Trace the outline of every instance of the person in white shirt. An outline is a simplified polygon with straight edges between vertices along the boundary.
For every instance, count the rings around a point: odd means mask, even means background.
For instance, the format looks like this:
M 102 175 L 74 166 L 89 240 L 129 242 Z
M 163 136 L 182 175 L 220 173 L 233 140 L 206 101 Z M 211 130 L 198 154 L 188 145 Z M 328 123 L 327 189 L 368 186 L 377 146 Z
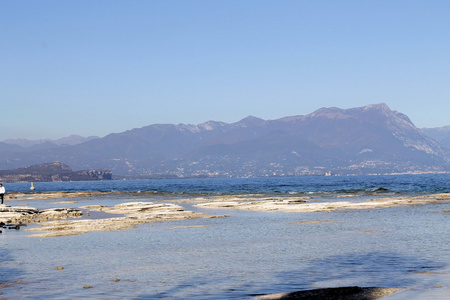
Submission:
M 0 194 L 1 204 L 3 204 L 4 200 L 5 189 L 3 185 L 1 183 L 0 185 Z

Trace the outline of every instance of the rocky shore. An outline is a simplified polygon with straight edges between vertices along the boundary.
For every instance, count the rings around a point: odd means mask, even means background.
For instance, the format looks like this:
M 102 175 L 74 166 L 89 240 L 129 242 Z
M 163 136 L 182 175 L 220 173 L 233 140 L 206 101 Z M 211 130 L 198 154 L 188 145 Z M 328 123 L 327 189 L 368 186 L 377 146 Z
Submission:
M 19 207 L 12 207 L 4 204 L 0 206 L 0 222 L 4 222 L 8 223 L 15 222 L 26 222 L 28 223 L 39 222 L 43 220 L 48 220 L 49 218 L 58 219 L 66 218 L 71 217 L 80 217 L 82 214 L 81 210 L 74 208 L 56 208 L 39 210 L 35 208 L 23 206 Z
M 433 203 L 447 202 L 450 201 L 450 194 L 436 194 L 432 195 L 428 195 L 412 197 L 397 197 L 375 198 L 347 201 L 323 201 L 319 199 L 300 197 L 287 198 L 283 197 L 276 198 L 272 197 L 268 198 L 255 196 L 246 198 L 236 197 L 218 197 L 213 199 L 199 198 L 195 199 L 198 203 L 194 206 L 206 208 L 222 208 L 261 211 L 302 212 L 322 212 L 353 209 L 376 209 L 403 206 L 423 205 Z
M 41 232 L 30 236 L 34 237 L 49 237 L 81 234 L 93 231 L 107 231 L 133 228 L 136 225 L 155 222 L 201 218 L 215 218 L 221 216 L 213 216 L 208 214 L 191 211 L 187 211 L 181 206 L 168 203 L 136 202 L 127 202 L 110 207 L 99 205 L 84 206 L 79 208 L 57 208 L 42 210 L 30 207 L 13 207 L 5 205 L 0 205 L 0 222 L 6 225 L 19 224 L 39 223 L 40 227 L 25 229 L 29 231 L 36 231 Z M 103 212 L 112 216 L 95 219 L 90 218 L 90 212 Z M 83 217 L 83 211 L 87 212 Z
M 39 210 L 33 207 L 0 205 L 0 223 L 11 228 L 14 224 L 22 226 L 32 223 L 37 223 L 41 226 L 25 229 L 34 232 L 33 237 L 47 237 L 82 234 L 93 231 L 106 231 L 132 228 L 136 225 L 155 222 L 201 218 L 214 218 L 223 216 L 216 216 L 206 213 L 187 210 L 179 204 L 189 203 L 196 207 L 207 209 L 235 209 L 268 212 L 323 212 L 339 210 L 360 209 L 377 209 L 401 206 L 413 206 L 434 203 L 442 203 L 450 201 L 450 194 L 434 194 L 412 197 L 396 196 L 380 198 L 361 198 L 355 199 L 349 196 L 348 200 L 326 201 L 309 197 L 267 197 L 259 195 L 242 195 L 207 197 L 199 197 L 165 200 L 161 200 L 156 203 L 147 201 L 124 202 L 113 206 L 98 205 L 97 201 L 91 205 L 72 208 L 55 208 Z M 26 200 L 58 199 L 63 200 L 68 198 L 74 201 L 61 201 L 53 203 L 75 203 L 80 199 L 86 199 L 117 194 L 121 192 L 86 192 L 66 193 L 56 192 L 54 193 L 30 194 L 8 194 L 9 200 L 21 201 Z M 150 199 L 150 193 L 143 192 L 140 199 Z M 102 217 L 91 217 L 90 213 L 101 213 Z
M 164 199 L 160 196 L 156 197 L 149 192 L 143 192 L 138 195 L 124 192 L 87 192 L 57 193 L 8 194 L 7 205 L 0 205 L 0 231 L 3 230 L 3 235 L 7 236 L 10 228 L 24 230 L 30 233 L 29 237 L 53 237 L 82 234 L 95 231 L 127 230 L 139 225 L 160 222 L 201 218 L 213 218 L 224 217 L 233 210 L 247 210 L 263 212 L 267 215 L 271 212 L 306 213 L 364 209 L 387 209 L 391 207 L 410 206 L 444 203 L 450 202 L 450 194 L 440 194 L 413 196 L 396 195 L 367 197 L 341 196 L 330 199 L 323 199 L 317 196 L 301 196 L 230 195 L 191 197 Z M 286 299 L 380 299 L 400 290 L 396 288 L 376 287 L 354 287 L 328 288 L 271 294 L 252 294 L 255 300 Z M 171 229 L 192 228 L 214 226 L 214 222 L 176 222 Z M 320 219 L 314 219 L 310 214 L 309 218 L 291 224 L 300 224 L 330 222 L 320 214 Z M 34 205 L 40 206 L 61 205 L 74 207 L 59 207 L 47 209 L 37 209 Z M 445 214 L 449 214 L 447 207 L 436 206 L 437 210 Z M 57 270 L 64 270 L 62 266 L 56 265 Z M 225 221 L 224 230 L 228 229 Z M 84 288 L 92 288 L 93 284 Z M 11 235 L 16 233 L 11 229 Z M 354 282 L 355 285 L 364 283 Z M 171 226 L 164 226 L 165 230 Z

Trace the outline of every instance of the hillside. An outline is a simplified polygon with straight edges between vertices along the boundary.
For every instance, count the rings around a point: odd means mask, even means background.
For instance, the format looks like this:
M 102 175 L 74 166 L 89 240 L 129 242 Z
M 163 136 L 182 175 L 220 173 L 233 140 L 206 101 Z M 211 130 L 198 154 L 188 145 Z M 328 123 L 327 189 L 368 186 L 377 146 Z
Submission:
M 171 177 L 214 176 L 229 177 L 282 176 L 336 174 L 381 174 L 450 171 L 450 163 L 448 150 L 416 128 L 406 115 L 392 110 L 384 103 L 350 109 L 322 108 L 308 115 L 292 116 L 274 120 L 265 120 L 250 116 L 238 122 L 229 124 L 223 122 L 211 121 L 197 125 L 183 124 L 157 124 L 110 135 L 75 145 L 29 152 L 7 151 L 3 152 L 0 158 L 0 168 L 14 168 L 54 160 L 62 161 L 76 169 L 88 169 L 107 168 L 116 174 L 123 175 L 147 177 Z
M 431 128 L 424 128 L 422 129 L 424 133 L 434 139 L 440 143 L 445 147 L 450 150 L 450 126 L 443 126 L 445 127 Z
M 112 173 L 107 170 L 90 170 L 78 171 L 76 172 L 66 165 L 59 162 L 55 162 L 51 163 L 48 163 L 30 166 L 23 168 L 8 170 L 4 170 L 0 171 L 0 181 L 5 182 L 43 182 L 66 181 L 79 181 L 102 180 L 108 180 L 112 179 Z

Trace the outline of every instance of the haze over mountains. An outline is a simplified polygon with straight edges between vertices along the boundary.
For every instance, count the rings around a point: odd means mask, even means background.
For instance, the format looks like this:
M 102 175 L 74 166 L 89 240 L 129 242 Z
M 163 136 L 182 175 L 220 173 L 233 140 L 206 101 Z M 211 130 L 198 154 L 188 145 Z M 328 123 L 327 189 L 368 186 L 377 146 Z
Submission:
M 35 149 L 39 144 L 25 148 L 17 142 L 0 143 L 0 169 L 10 169 L 59 160 L 75 170 L 108 168 L 116 175 L 148 177 L 243 177 L 266 176 L 321 175 L 327 173 L 343 175 L 352 174 L 382 174 L 428 172 L 444 172 L 450 170 L 450 158 L 448 144 L 450 140 L 450 129 L 441 128 L 419 130 L 404 114 L 390 110 L 386 104 L 376 104 L 352 109 L 322 108 L 308 115 L 292 116 L 274 120 L 265 120 L 250 116 L 236 123 L 211 121 L 197 125 L 177 124 L 157 124 L 108 135 L 102 138 L 92 138 L 72 144 L 66 142 L 64 146 L 58 145 Z
M 33 140 L 23 139 L 8 139 L 3 141 L 4 143 L 12 145 L 16 145 L 22 147 L 34 150 L 39 149 L 46 149 L 53 148 L 57 146 L 61 146 L 74 145 L 98 138 L 100 138 L 96 136 L 84 137 L 77 135 L 70 135 L 70 136 L 54 140 L 46 139 Z
M 450 125 L 446 126 L 437 128 L 423 128 L 422 131 L 428 136 L 438 141 L 442 145 L 448 149 L 450 149 Z

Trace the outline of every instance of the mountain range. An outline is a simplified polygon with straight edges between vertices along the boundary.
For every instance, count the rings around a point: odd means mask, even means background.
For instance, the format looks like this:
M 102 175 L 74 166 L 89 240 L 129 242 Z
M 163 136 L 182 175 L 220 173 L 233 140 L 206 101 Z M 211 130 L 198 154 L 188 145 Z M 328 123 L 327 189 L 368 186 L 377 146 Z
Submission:
M 67 146 L 79 144 L 88 141 L 100 138 L 96 136 L 83 137 L 78 135 L 70 135 L 70 136 L 54 140 L 48 139 L 28 140 L 30 139 L 8 139 L 3 141 L 3 143 L 0 143 L 0 150 L 9 148 L 10 149 L 14 149 L 17 151 L 28 151 L 48 149 L 57 147 L 62 146 Z
M 265 120 L 251 116 L 234 123 L 210 121 L 198 125 L 184 124 L 156 124 L 119 133 L 114 133 L 101 138 L 94 137 L 77 143 L 37 148 L 38 144 L 25 148 L 17 143 L 0 143 L 0 169 L 10 169 L 59 160 L 77 170 L 108 168 L 116 175 L 136 177 L 241 177 L 272 176 L 376 174 L 431 172 L 450 172 L 450 129 L 417 129 L 406 115 L 392 110 L 383 103 L 350 109 L 322 108 L 308 115 L 291 116 L 275 120 Z

